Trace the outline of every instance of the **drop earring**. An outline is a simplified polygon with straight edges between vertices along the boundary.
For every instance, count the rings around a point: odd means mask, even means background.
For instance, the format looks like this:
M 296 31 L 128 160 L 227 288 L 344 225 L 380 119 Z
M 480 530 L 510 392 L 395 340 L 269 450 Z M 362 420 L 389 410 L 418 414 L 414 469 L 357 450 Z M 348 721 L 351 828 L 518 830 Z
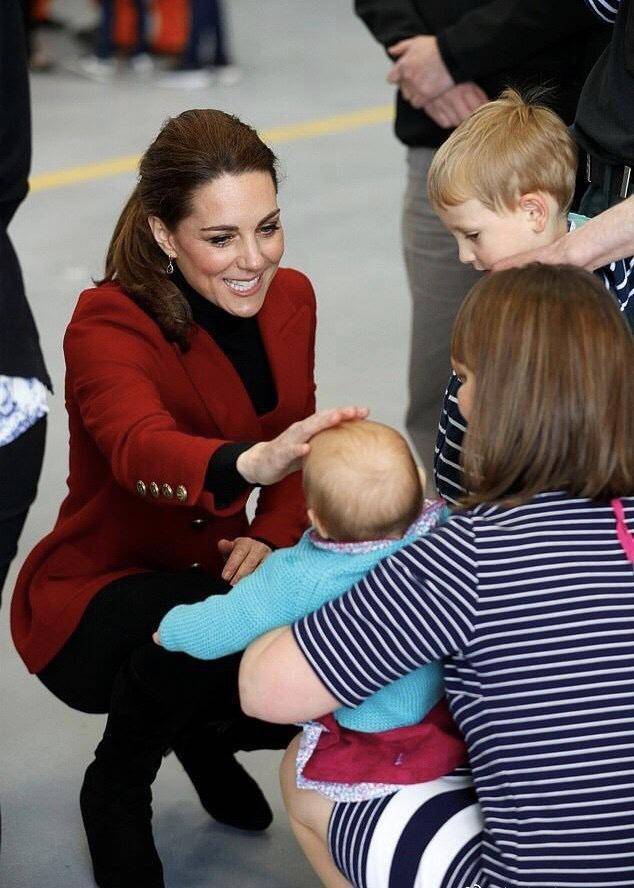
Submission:
M 174 267 L 172 259 L 175 258 L 168 254 L 168 258 L 169 260 L 168 265 L 167 265 L 165 270 L 167 275 L 172 275 L 174 271 Z

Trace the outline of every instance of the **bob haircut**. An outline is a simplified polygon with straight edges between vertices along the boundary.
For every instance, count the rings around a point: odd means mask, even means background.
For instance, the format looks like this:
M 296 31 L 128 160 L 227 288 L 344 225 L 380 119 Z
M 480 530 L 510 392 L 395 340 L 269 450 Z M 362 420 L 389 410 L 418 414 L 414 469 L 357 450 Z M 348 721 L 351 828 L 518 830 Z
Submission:
M 171 232 L 191 211 L 192 197 L 199 188 L 225 175 L 261 172 L 270 175 L 276 191 L 278 187 L 277 160 L 271 149 L 263 143 L 254 129 L 234 116 L 215 109 L 192 109 L 168 119 L 140 161 L 138 181 L 117 222 L 106 257 L 104 281 L 116 281 L 143 310 L 157 323 L 167 340 L 177 343 L 183 352 L 188 350 L 192 318 L 188 302 L 174 282 L 165 274 L 166 257 L 154 238 L 148 223 L 148 216 L 157 216 Z
M 498 100 L 485 104 L 462 123 L 436 152 L 428 174 L 428 194 L 431 205 L 436 210 L 475 198 L 493 212 L 516 210 L 520 196 L 533 192 L 549 193 L 557 202 L 563 214 L 568 211 L 574 194 L 578 158 L 577 149 L 563 121 L 554 112 L 511 89 L 506 89 Z
M 518 506 L 540 492 L 558 490 L 599 501 L 634 495 L 634 339 L 612 296 L 595 276 L 576 267 L 533 264 L 521 269 L 508 269 L 483 278 L 471 289 L 457 316 L 452 337 L 452 357 L 475 374 L 475 394 L 463 450 L 466 487 L 470 492 L 462 503 L 468 506 L 489 501 Z

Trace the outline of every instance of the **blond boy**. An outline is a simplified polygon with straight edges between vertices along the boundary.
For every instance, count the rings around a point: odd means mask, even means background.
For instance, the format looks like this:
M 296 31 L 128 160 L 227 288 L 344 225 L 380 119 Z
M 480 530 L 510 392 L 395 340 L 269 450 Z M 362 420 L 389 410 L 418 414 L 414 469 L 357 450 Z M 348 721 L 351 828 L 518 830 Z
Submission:
M 484 272 L 490 271 L 496 263 L 518 253 L 548 246 L 586 219 L 568 212 L 574 193 L 577 168 L 577 149 L 563 121 L 552 110 L 526 100 L 510 88 L 497 100 L 483 106 L 463 122 L 437 152 L 429 170 L 428 189 L 430 204 L 457 241 L 460 261 Z M 450 380 L 442 410 L 436 447 L 435 471 L 437 491 L 449 502 L 457 503 L 464 492 L 460 463 L 462 442 L 467 425 L 456 404 L 460 378 L 455 372 Z M 596 271 L 616 299 L 630 324 L 634 313 L 634 296 L 626 285 L 631 262 L 628 258 Z

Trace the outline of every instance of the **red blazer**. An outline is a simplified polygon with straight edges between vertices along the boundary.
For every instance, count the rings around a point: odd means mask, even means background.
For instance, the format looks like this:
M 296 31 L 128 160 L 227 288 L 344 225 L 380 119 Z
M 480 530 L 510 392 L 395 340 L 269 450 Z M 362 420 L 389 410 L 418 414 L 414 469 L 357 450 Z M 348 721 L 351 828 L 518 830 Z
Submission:
M 204 487 L 207 464 L 217 448 L 228 441 L 268 440 L 299 419 L 311 414 L 315 409 L 314 350 L 316 315 L 313 288 L 304 274 L 281 268 L 273 279 L 258 318 L 278 393 L 278 405 L 268 414 L 258 417 L 233 365 L 205 331 L 195 326 L 189 351 L 183 355 L 175 344 L 167 342 L 156 323 L 114 283 L 83 291 L 65 336 L 66 398 L 70 429 L 69 492 L 61 506 L 54 530 L 33 549 L 19 575 L 11 607 L 12 633 L 17 649 L 31 672 L 39 672 L 70 638 L 92 596 L 110 581 L 134 572 L 185 569 L 197 563 L 217 577 L 221 566 L 217 540 L 249 534 L 265 538 L 277 546 L 293 545 L 308 524 L 299 472 L 262 491 L 250 530 L 244 508 L 250 491 L 226 508 L 219 508 Z

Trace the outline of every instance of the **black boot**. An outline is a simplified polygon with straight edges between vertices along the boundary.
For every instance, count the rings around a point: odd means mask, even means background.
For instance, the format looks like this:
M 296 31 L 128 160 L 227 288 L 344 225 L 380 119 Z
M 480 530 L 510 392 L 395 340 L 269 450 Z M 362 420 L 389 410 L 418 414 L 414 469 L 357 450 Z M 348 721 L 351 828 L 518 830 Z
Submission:
M 168 716 L 157 701 L 149 695 L 135 673 L 133 666 L 129 662 L 119 671 L 112 694 L 111 706 L 104 735 L 86 772 L 80 795 L 80 806 L 93 864 L 95 880 L 99 888 L 164 888 L 163 869 L 153 840 L 152 827 L 151 787 L 174 729 Z
M 211 817 L 222 824 L 249 831 L 263 831 L 272 823 L 273 814 L 259 786 L 234 757 L 234 750 L 224 740 L 222 729 L 224 725 L 209 723 L 205 725 L 193 725 L 173 742 L 173 748 L 176 755 L 192 783 L 204 808 Z

